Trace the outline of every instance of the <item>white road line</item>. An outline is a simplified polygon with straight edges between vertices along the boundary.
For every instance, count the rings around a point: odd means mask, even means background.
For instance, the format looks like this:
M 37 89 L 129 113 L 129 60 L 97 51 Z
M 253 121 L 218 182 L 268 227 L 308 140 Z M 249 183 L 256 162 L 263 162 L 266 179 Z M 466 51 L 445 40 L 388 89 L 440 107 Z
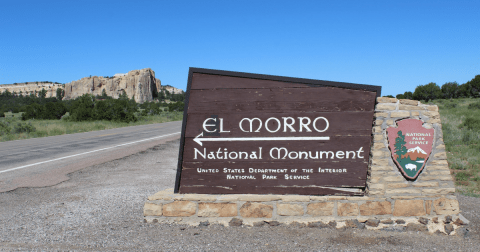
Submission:
M 64 159 L 82 155 L 91 153 L 101 151 L 118 147 L 132 144 L 151 140 L 164 137 L 181 133 L 182 132 L 175 132 L 177 133 L 173 133 L 165 135 L 155 137 L 141 140 L 127 143 L 114 146 L 100 149 L 86 152 L 78 154 L 68 156 L 50 160 L 36 163 L 18 167 L 0 171 L 0 173 L 3 173 L 16 170 L 25 168 L 36 165 L 47 163 Z

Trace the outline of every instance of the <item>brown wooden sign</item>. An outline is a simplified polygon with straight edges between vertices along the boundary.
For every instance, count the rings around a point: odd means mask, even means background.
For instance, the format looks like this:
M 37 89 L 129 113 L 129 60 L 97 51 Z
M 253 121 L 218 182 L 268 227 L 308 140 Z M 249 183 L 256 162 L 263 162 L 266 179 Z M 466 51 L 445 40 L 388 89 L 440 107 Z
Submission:
M 363 195 L 367 177 L 375 99 L 380 93 L 381 87 L 374 86 L 284 77 L 190 68 L 188 82 L 177 173 L 175 192 L 188 193 L 229 194 L 234 193 L 327 195 L 333 194 L 352 195 Z

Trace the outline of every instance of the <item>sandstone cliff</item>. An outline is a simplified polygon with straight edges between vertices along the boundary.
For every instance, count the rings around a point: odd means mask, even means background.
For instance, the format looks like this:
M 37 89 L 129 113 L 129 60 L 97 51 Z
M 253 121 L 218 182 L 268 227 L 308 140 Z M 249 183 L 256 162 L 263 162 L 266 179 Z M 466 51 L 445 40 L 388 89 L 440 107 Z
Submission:
M 148 101 L 152 101 L 152 94 L 161 88 L 161 84 L 160 80 L 156 79 L 154 71 L 149 68 L 131 71 L 126 74 L 116 74 L 115 76 L 106 78 L 97 76 L 87 77 L 65 84 L 65 99 L 73 99 L 87 93 L 95 95 L 102 95 L 102 90 L 105 90 L 106 94 L 114 98 L 118 98 L 124 90 L 129 98 L 134 97 L 136 102 L 141 103 Z
M 0 85 L 0 93 L 6 90 L 12 93 L 27 95 L 33 93 L 38 93 L 44 88 L 47 92 L 46 97 L 55 97 L 57 88 L 65 89 L 65 100 L 70 99 L 74 99 L 86 93 L 101 96 L 104 89 L 107 95 L 117 99 L 125 90 L 128 98 L 134 97 L 136 102 L 141 103 L 148 101 L 152 101 L 154 93 L 163 90 L 167 90 L 172 94 L 179 94 L 184 91 L 168 85 L 162 87 L 160 79 L 155 78 L 155 72 L 149 68 L 131 71 L 125 74 L 116 74 L 112 77 L 93 76 L 89 77 L 85 77 L 79 80 L 65 84 L 46 82 L 31 82 L 15 84 L 8 84 Z
M 59 83 L 41 82 L 26 82 L 28 83 L 6 84 L 0 85 L 0 93 L 2 93 L 6 90 L 17 95 L 21 94 L 25 96 L 32 94 L 38 93 L 43 89 L 47 90 L 46 96 L 47 98 L 56 96 L 56 90 L 59 88 L 63 89 L 63 85 Z
M 157 90 L 163 89 L 168 91 L 172 94 L 180 94 L 184 91 L 181 89 L 179 89 L 169 85 L 164 85 L 166 86 L 162 86 Z

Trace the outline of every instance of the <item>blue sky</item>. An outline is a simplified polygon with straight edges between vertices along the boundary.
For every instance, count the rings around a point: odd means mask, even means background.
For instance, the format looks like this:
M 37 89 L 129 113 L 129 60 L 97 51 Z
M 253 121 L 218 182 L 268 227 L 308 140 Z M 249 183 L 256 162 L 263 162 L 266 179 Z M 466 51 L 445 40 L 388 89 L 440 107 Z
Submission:
M 65 83 L 91 75 L 108 76 L 136 69 L 152 68 L 162 83 L 186 90 L 188 67 L 195 67 L 375 85 L 382 85 L 382 95 L 396 94 L 414 90 L 416 86 L 434 82 L 440 85 L 453 81 L 464 83 L 480 73 L 480 1 L 269 1 L 101 1 L 20 1 L 0 0 L 0 84 L 30 81 L 49 81 Z

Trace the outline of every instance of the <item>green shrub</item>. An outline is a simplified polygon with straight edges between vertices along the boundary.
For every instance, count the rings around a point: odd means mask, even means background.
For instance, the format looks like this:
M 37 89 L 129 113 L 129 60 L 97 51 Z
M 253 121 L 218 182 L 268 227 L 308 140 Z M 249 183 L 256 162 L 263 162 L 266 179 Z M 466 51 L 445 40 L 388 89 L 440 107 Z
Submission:
M 413 95 L 412 92 L 406 91 L 408 92 L 404 92 L 404 94 L 397 94 L 396 97 L 398 99 L 413 99 Z
M 95 101 L 94 97 L 90 95 L 84 95 L 73 103 L 70 116 L 64 118 L 65 120 L 76 121 L 82 121 L 103 120 L 121 122 L 134 122 L 138 120 L 134 113 L 137 111 L 137 105 L 134 100 L 126 98 L 126 95 L 120 99 L 111 99 Z
M 447 103 L 443 106 L 448 109 L 455 108 L 457 107 L 457 104 L 455 103 Z
M 441 86 L 441 91 L 443 95 L 443 98 L 450 99 L 459 97 L 460 90 L 459 86 L 457 82 L 448 82 Z
M 44 113 L 42 118 L 45 119 L 59 119 L 67 112 L 66 107 L 63 103 L 59 102 L 49 102 L 45 104 L 45 108 Z
M 409 91 L 408 91 L 404 93 L 404 99 L 413 99 L 413 93 Z
M 70 116 L 70 114 L 71 113 L 67 112 L 59 119 L 66 121 L 68 121 Z
M 464 84 L 469 86 L 468 87 L 468 88 L 470 92 L 470 97 L 472 97 L 476 98 L 480 97 L 480 75 L 476 75 L 474 78 L 466 83 Z
M 460 172 L 456 174 L 455 177 L 457 181 L 466 181 L 468 180 L 470 176 L 466 173 L 464 172 Z
M 33 126 L 31 122 L 22 122 L 17 119 L 11 118 L 7 118 L 9 119 L 1 120 L 0 123 L 0 136 L 18 133 L 22 133 L 27 132 L 25 133 L 35 132 L 36 128 Z
M 456 170 L 466 170 L 468 167 L 464 164 L 460 162 L 453 162 L 450 164 L 450 168 Z
M 185 104 L 182 102 L 174 102 L 176 103 L 172 103 L 168 104 L 168 110 L 169 112 L 178 111 L 183 111 L 184 109 Z
M 471 117 L 467 118 L 466 118 L 462 125 L 460 126 L 465 127 L 468 129 L 476 131 L 480 131 L 480 118 L 476 118 Z
M 413 99 L 418 100 L 423 100 L 427 101 L 435 99 L 442 98 L 442 92 L 440 88 L 437 84 L 432 82 L 432 83 L 427 84 L 425 85 L 421 85 L 417 86 L 413 94 Z
M 35 103 L 32 104 L 27 106 L 26 105 L 26 109 L 25 113 L 22 114 L 22 120 L 35 119 L 40 119 L 44 115 L 45 107 L 39 104 Z
M 139 111 L 142 116 L 152 115 L 156 115 L 160 114 L 163 110 L 162 108 L 161 110 L 161 105 L 160 103 L 150 102 L 144 102 L 144 103 L 139 105 L 140 108 Z
M 88 94 L 84 94 L 76 99 L 72 105 L 71 114 L 69 118 L 69 120 L 76 121 L 84 121 L 93 120 L 94 118 L 94 98 L 92 95 Z
M 0 120 L 0 136 L 6 135 L 10 134 L 11 130 L 10 124 L 9 121 L 5 120 Z
M 463 143 L 468 143 L 473 140 L 473 135 L 471 131 L 463 131 L 461 136 Z
M 22 114 L 22 120 L 37 119 L 60 119 L 67 111 L 65 104 L 61 102 L 48 102 L 43 105 L 35 103 L 34 103 L 23 108 L 26 112 Z
M 480 102 L 475 102 L 477 103 L 473 103 L 469 104 L 468 109 L 480 109 Z
M 32 124 L 31 122 L 17 122 L 13 127 L 13 132 L 16 133 L 26 133 L 35 132 L 36 130 L 36 129 Z

